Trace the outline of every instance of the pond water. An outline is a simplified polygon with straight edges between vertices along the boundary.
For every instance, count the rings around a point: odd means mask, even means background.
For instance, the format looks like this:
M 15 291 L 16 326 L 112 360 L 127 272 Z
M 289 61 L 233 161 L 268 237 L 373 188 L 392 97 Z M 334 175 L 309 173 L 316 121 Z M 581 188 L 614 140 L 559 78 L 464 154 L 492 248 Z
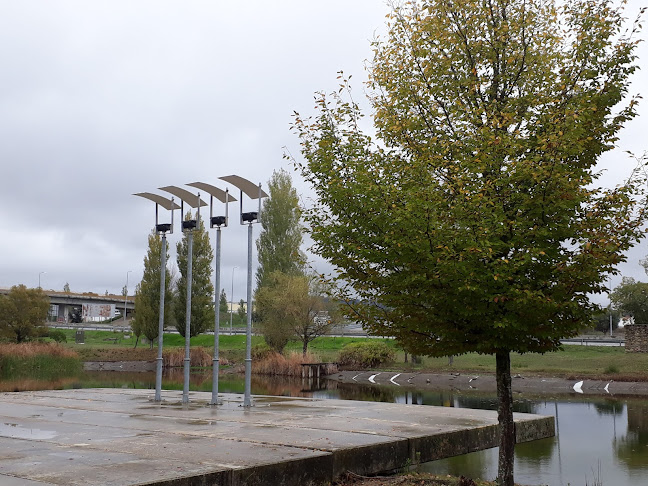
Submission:
M 525 395 L 515 397 L 515 411 L 551 415 L 557 418 L 557 437 L 516 445 L 515 476 L 517 483 L 528 485 L 596 485 L 615 486 L 648 484 L 648 400 L 622 397 L 591 397 L 578 395 L 542 396 Z M 429 405 L 465 408 L 496 409 L 496 396 L 474 392 L 434 391 L 340 383 L 326 380 L 309 387 L 298 380 L 270 378 L 254 376 L 252 380 L 252 394 L 262 394 L 392 402 L 416 406 Z M 56 382 L 41 382 L 37 380 L 0 381 L 0 391 L 35 389 L 112 387 L 150 389 L 155 389 L 155 373 L 105 372 L 85 372 L 80 377 L 66 378 Z M 497 448 L 424 464 L 419 469 L 440 474 L 462 475 L 475 478 L 494 479 L 497 471 Z M 243 393 L 243 378 L 236 375 L 224 375 L 219 378 L 220 392 Z M 191 390 L 211 391 L 211 372 L 192 374 Z M 164 374 L 163 389 L 182 390 L 182 370 Z

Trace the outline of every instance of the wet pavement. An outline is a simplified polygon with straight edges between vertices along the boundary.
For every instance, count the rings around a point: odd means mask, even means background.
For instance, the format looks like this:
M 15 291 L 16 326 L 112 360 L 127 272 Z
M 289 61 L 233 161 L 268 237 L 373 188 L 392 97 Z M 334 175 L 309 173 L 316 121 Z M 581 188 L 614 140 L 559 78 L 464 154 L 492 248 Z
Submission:
M 242 408 L 242 394 L 221 394 L 222 405 L 210 406 L 211 392 L 190 392 L 190 404 L 181 404 L 181 391 L 163 391 L 163 402 L 155 403 L 153 390 L 99 389 L 80 389 L 9 393 L 0 394 L 0 485 L 237 485 L 326 484 L 346 471 L 367 475 L 495 446 L 497 442 L 497 417 L 495 412 L 441 407 L 416 407 L 399 404 L 321 399 L 261 396 L 253 397 L 254 407 Z M 516 413 L 518 442 L 554 436 L 554 418 Z

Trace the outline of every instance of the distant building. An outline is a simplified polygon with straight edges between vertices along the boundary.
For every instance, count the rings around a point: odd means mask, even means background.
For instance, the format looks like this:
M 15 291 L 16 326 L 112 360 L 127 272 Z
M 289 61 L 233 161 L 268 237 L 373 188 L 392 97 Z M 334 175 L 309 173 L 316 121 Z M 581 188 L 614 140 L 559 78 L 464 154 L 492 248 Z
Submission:
M 101 295 L 89 292 L 83 293 L 77 293 L 47 290 L 42 291 L 50 298 L 50 307 L 48 313 L 48 322 L 69 323 L 71 314 L 80 315 L 83 322 L 99 322 L 110 319 L 117 316 L 122 316 L 125 309 L 127 318 L 131 315 L 134 309 L 134 296 L 106 295 Z M 11 289 L 0 288 L 0 294 L 8 294 Z

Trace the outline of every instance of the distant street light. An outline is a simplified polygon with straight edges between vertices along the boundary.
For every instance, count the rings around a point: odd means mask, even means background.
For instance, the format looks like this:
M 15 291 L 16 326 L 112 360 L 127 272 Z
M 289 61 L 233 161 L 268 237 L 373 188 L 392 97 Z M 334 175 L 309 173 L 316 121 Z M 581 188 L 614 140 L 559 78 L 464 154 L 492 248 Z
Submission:
M 218 397 L 219 357 L 220 313 L 219 302 L 221 283 L 220 273 L 221 261 L 221 227 L 227 227 L 228 223 L 228 202 L 237 200 L 230 196 L 228 190 L 224 191 L 212 185 L 200 182 L 194 182 L 187 185 L 201 189 L 210 194 L 210 228 L 217 227 L 216 238 L 215 275 L 214 307 L 215 311 L 214 336 L 214 354 L 212 362 L 213 375 L 212 380 L 212 397 L 210 405 L 219 405 Z M 225 204 L 225 216 L 214 216 L 213 211 L 213 201 L 214 197 Z
M 46 274 L 48 272 L 43 271 L 41 273 L 40 271 L 38 277 L 39 285 L 38 283 L 38 288 L 41 289 L 41 276 L 42 274 Z
M 133 272 L 130 270 L 126 272 L 126 281 L 125 292 L 124 299 L 125 297 L 124 308 L 124 313 L 123 318 L 124 326 L 126 323 L 126 317 L 127 305 L 128 287 L 129 273 Z
M 234 270 L 240 267 L 236 266 L 235 265 L 232 269 L 231 289 L 230 302 L 230 335 L 233 335 L 233 326 L 232 322 L 233 310 L 233 304 L 234 296 L 233 292 L 234 282 Z
M 251 396 L 251 328 L 252 304 L 252 224 L 256 222 L 261 222 L 261 199 L 268 196 L 262 189 L 260 183 L 257 185 L 246 179 L 236 175 L 220 177 L 220 179 L 230 183 L 240 190 L 240 225 L 248 224 L 248 251 L 247 274 L 247 318 L 246 341 L 245 376 L 244 407 L 249 407 L 252 405 Z M 243 192 L 251 199 L 258 199 L 258 212 L 243 212 Z
M 186 277 L 187 283 L 186 302 L 185 343 L 184 376 L 184 382 L 182 399 L 182 403 L 187 404 L 189 400 L 190 362 L 191 297 L 192 287 L 193 230 L 197 228 L 200 223 L 200 206 L 206 206 L 206 203 L 200 199 L 200 194 L 196 195 L 186 190 L 176 186 L 167 186 L 159 189 L 170 193 L 180 198 L 181 202 L 181 226 L 183 233 L 187 233 L 188 237 L 187 273 Z M 197 208 L 196 219 L 184 220 L 184 202 L 193 208 Z
M 613 326 L 612 305 L 611 297 L 612 287 L 612 279 L 610 276 L 610 289 L 608 297 L 610 298 L 609 306 L 608 307 L 609 317 L 610 337 L 611 339 L 613 336 Z
M 137 193 L 136 195 L 150 200 L 156 203 L 155 212 L 155 232 L 162 235 L 162 240 L 160 261 L 160 287 L 159 310 L 158 333 L 158 348 L 156 368 L 156 381 L 155 402 L 161 402 L 162 364 L 163 359 L 162 355 L 163 345 L 164 319 L 166 281 L 166 233 L 173 234 L 173 211 L 181 207 L 174 203 L 173 198 L 169 199 L 152 193 Z M 158 205 L 171 212 L 171 223 L 158 224 Z

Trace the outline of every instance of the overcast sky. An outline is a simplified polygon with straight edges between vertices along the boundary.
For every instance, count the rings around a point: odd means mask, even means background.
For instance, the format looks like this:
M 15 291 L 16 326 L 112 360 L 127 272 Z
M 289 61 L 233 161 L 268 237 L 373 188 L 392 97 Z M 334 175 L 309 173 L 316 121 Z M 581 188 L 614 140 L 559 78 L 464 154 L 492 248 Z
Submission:
M 365 77 L 364 61 L 371 58 L 371 39 L 383 30 L 388 6 L 381 0 L 297 0 L 229 2 L 148 0 L 128 1 L 0 0 L 0 239 L 0 288 L 22 283 L 30 287 L 37 287 L 40 276 L 43 289 L 62 290 L 66 281 L 74 292 L 120 293 L 128 274 L 130 294 L 141 278 L 148 233 L 154 224 L 154 204 L 130 194 L 202 180 L 225 188 L 216 178 L 234 173 L 265 185 L 275 169 L 290 169 L 299 192 L 306 195 L 308 189 L 282 158 L 284 147 L 298 155 L 299 142 L 289 129 L 293 109 L 307 115 L 313 112 L 313 92 L 335 90 L 338 70 L 353 75 L 353 85 L 359 97 Z M 640 108 L 641 115 L 625 128 L 617 151 L 604 159 L 607 184 L 619 183 L 634 164 L 622 150 L 642 152 L 648 148 L 648 100 Z M 245 297 L 246 230 L 236 222 L 223 231 L 222 266 L 223 283 L 229 298 L 233 274 L 235 301 Z M 647 279 L 637 261 L 648 253 L 644 243 L 632 251 L 622 274 Z M 647 90 L 648 68 L 634 77 L 633 92 Z M 630 0 L 628 12 L 633 18 L 645 0 Z M 180 231 L 169 237 L 172 261 Z M 646 43 L 639 49 L 640 65 L 648 61 Z

